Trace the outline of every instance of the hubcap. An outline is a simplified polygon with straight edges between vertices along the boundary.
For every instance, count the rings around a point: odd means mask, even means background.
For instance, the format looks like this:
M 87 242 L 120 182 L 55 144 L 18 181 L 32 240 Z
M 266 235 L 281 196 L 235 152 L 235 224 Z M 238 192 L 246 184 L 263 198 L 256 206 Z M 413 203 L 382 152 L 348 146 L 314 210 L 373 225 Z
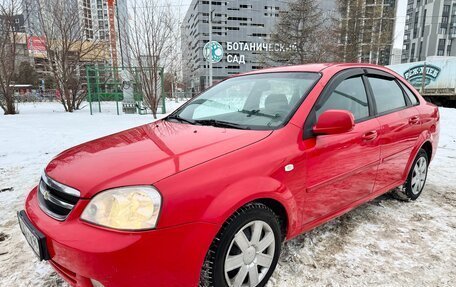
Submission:
M 231 242 L 224 264 L 225 278 L 229 287 L 255 287 L 264 279 L 272 264 L 275 252 L 275 237 L 271 227 L 266 223 L 262 221 L 254 221 L 247 224 L 238 231 Z
M 427 163 L 426 158 L 423 157 L 419 158 L 415 165 L 411 181 L 412 192 L 416 195 L 420 193 L 424 186 L 426 180 L 427 172 Z

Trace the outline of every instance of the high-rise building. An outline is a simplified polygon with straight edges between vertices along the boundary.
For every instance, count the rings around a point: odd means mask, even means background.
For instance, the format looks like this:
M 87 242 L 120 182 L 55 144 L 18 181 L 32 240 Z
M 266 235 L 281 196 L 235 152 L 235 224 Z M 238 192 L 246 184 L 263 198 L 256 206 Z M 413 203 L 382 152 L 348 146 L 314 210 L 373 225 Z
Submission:
M 430 56 L 456 56 L 456 0 L 436 0 L 432 1 L 422 0 L 408 0 L 405 31 L 404 36 L 404 42 L 402 56 L 402 63 L 406 63 L 419 61 L 423 61 Z
M 108 1 L 104 0 L 78 0 L 79 4 L 79 8 L 80 18 L 84 28 L 84 33 L 86 38 L 90 40 L 96 39 L 99 40 L 109 40 L 109 29 L 108 6 Z
M 182 34 L 183 73 L 184 79 L 196 92 L 208 86 L 209 70 L 209 63 L 206 58 L 213 56 L 213 78 L 215 82 L 236 74 L 263 68 L 265 53 L 271 50 L 279 50 L 288 48 L 270 42 L 270 36 L 281 15 L 288 7 L 288 1 L 276 0 L 250 1 L 246 0 L 230 1 L 222 0 L 212 1 L 212 37 L 213 45 L 209 46 L 205 45 L 209 42 L 209 21 L 210 17 L 209 6 L 209 1 L 201 0 L 193 0 L 188 10 L 181 26 Z M 326 10 L 335 9 L 335 1 L 331 0 L 319 1 L 321 9 Z
M 339 0 L 340 34 L 340 53 L 339 58 L 345 62 L 361 62 L 388 65 L 390 61 L 394 39 L 394 32 L 396 16 L 396 0 L 368 0 L 364 1 L 354 0 Z

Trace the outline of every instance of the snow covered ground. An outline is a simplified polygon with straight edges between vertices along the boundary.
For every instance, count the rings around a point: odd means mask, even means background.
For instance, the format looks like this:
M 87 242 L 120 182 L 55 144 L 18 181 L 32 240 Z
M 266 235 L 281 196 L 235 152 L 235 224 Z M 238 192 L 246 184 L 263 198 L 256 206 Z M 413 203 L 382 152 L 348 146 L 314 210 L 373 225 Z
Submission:
M 284 247 L 278 269 L 267 287 L 306 286 L 456 286 L 456 109 L 441 109 L 442 119 L 442 131 L 438 154 L 429 171 L 428 183 L 422 196 L 415 202 L 399 202 L 386 195 L 287 243 Z M 115 116 L 115 105 L 103 103 L 103 113 L 90 116 L 87 108 L 72 114 L 64 113 L 60 104 L 54 103 L 20 104 L 20 116 L 0 116 L 0 191 L 0 231 L 0 286 L 14 287 L 19 286 L 67 286 L 52 270 L 47 263 L 38 262 L 22 236 L 16 222 L 16 211 L 22 209 L 26 194 L 36 184 L 45 165 L 57 154 L 67 148 L 92 139 L 152 121 L 151 116 L 129 115 Z M 175 109 L 179 104 L 168 102 L 169 111 Z

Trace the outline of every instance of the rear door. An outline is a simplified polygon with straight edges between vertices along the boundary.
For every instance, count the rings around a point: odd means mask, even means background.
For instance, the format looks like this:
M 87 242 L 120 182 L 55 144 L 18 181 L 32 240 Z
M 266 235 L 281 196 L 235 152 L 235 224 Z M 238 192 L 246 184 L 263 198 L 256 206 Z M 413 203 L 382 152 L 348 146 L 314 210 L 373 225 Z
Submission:
M 307 160 L 306 158 L 307 186 L 305 204 L 303 208 L 303 224 L 307 223 L 329 215 L 341 210 L 358 200 L 370 194 L 373 188 L 377 171 L 380 155 L 378 139 L 379 123 L 374 117 L 374 109 L 366 89 L 364 71 L 360 69 L 354 69 L 344 72 L 333 79 L 317 101 L 306 123 L 305 141 Z M 323 112 L 330 109 L 347 110 L 353 113 L 355 120 L 355 127 L 351 132 L 341 134 L 313 136 L 309 131 Z
M 419 111 L 413 106 L 419 103 L 415 99 L 409 97 L 399 81 L 389 74 L 379 71 L 369 70 L 368 80 L 375 104 L 377 116 L 380 126 L 379 140 L 381 153 L 381 158 L 374 191 L 396 187 L 401 184 L 404 177 L 406 165 L 411 155 L 412 150 L 417 141 L 421 131 L 421 125 Z

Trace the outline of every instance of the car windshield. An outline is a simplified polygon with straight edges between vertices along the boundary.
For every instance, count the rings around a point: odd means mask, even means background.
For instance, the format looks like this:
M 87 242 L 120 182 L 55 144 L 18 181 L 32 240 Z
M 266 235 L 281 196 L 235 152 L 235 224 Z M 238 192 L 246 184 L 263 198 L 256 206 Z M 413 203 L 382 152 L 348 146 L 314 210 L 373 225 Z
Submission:
M 230 128 L 262 130 L 271 130 L 281 127 L 286 123 L 309 92 L 319 78 L 319 74 L 301 72 L 299 73 L 270 73 L 242 76 L 229 79 L 216 85 L 189 102 L 168 117 L 167 120 L 183 122 L 198 125 L 209 125 Z

